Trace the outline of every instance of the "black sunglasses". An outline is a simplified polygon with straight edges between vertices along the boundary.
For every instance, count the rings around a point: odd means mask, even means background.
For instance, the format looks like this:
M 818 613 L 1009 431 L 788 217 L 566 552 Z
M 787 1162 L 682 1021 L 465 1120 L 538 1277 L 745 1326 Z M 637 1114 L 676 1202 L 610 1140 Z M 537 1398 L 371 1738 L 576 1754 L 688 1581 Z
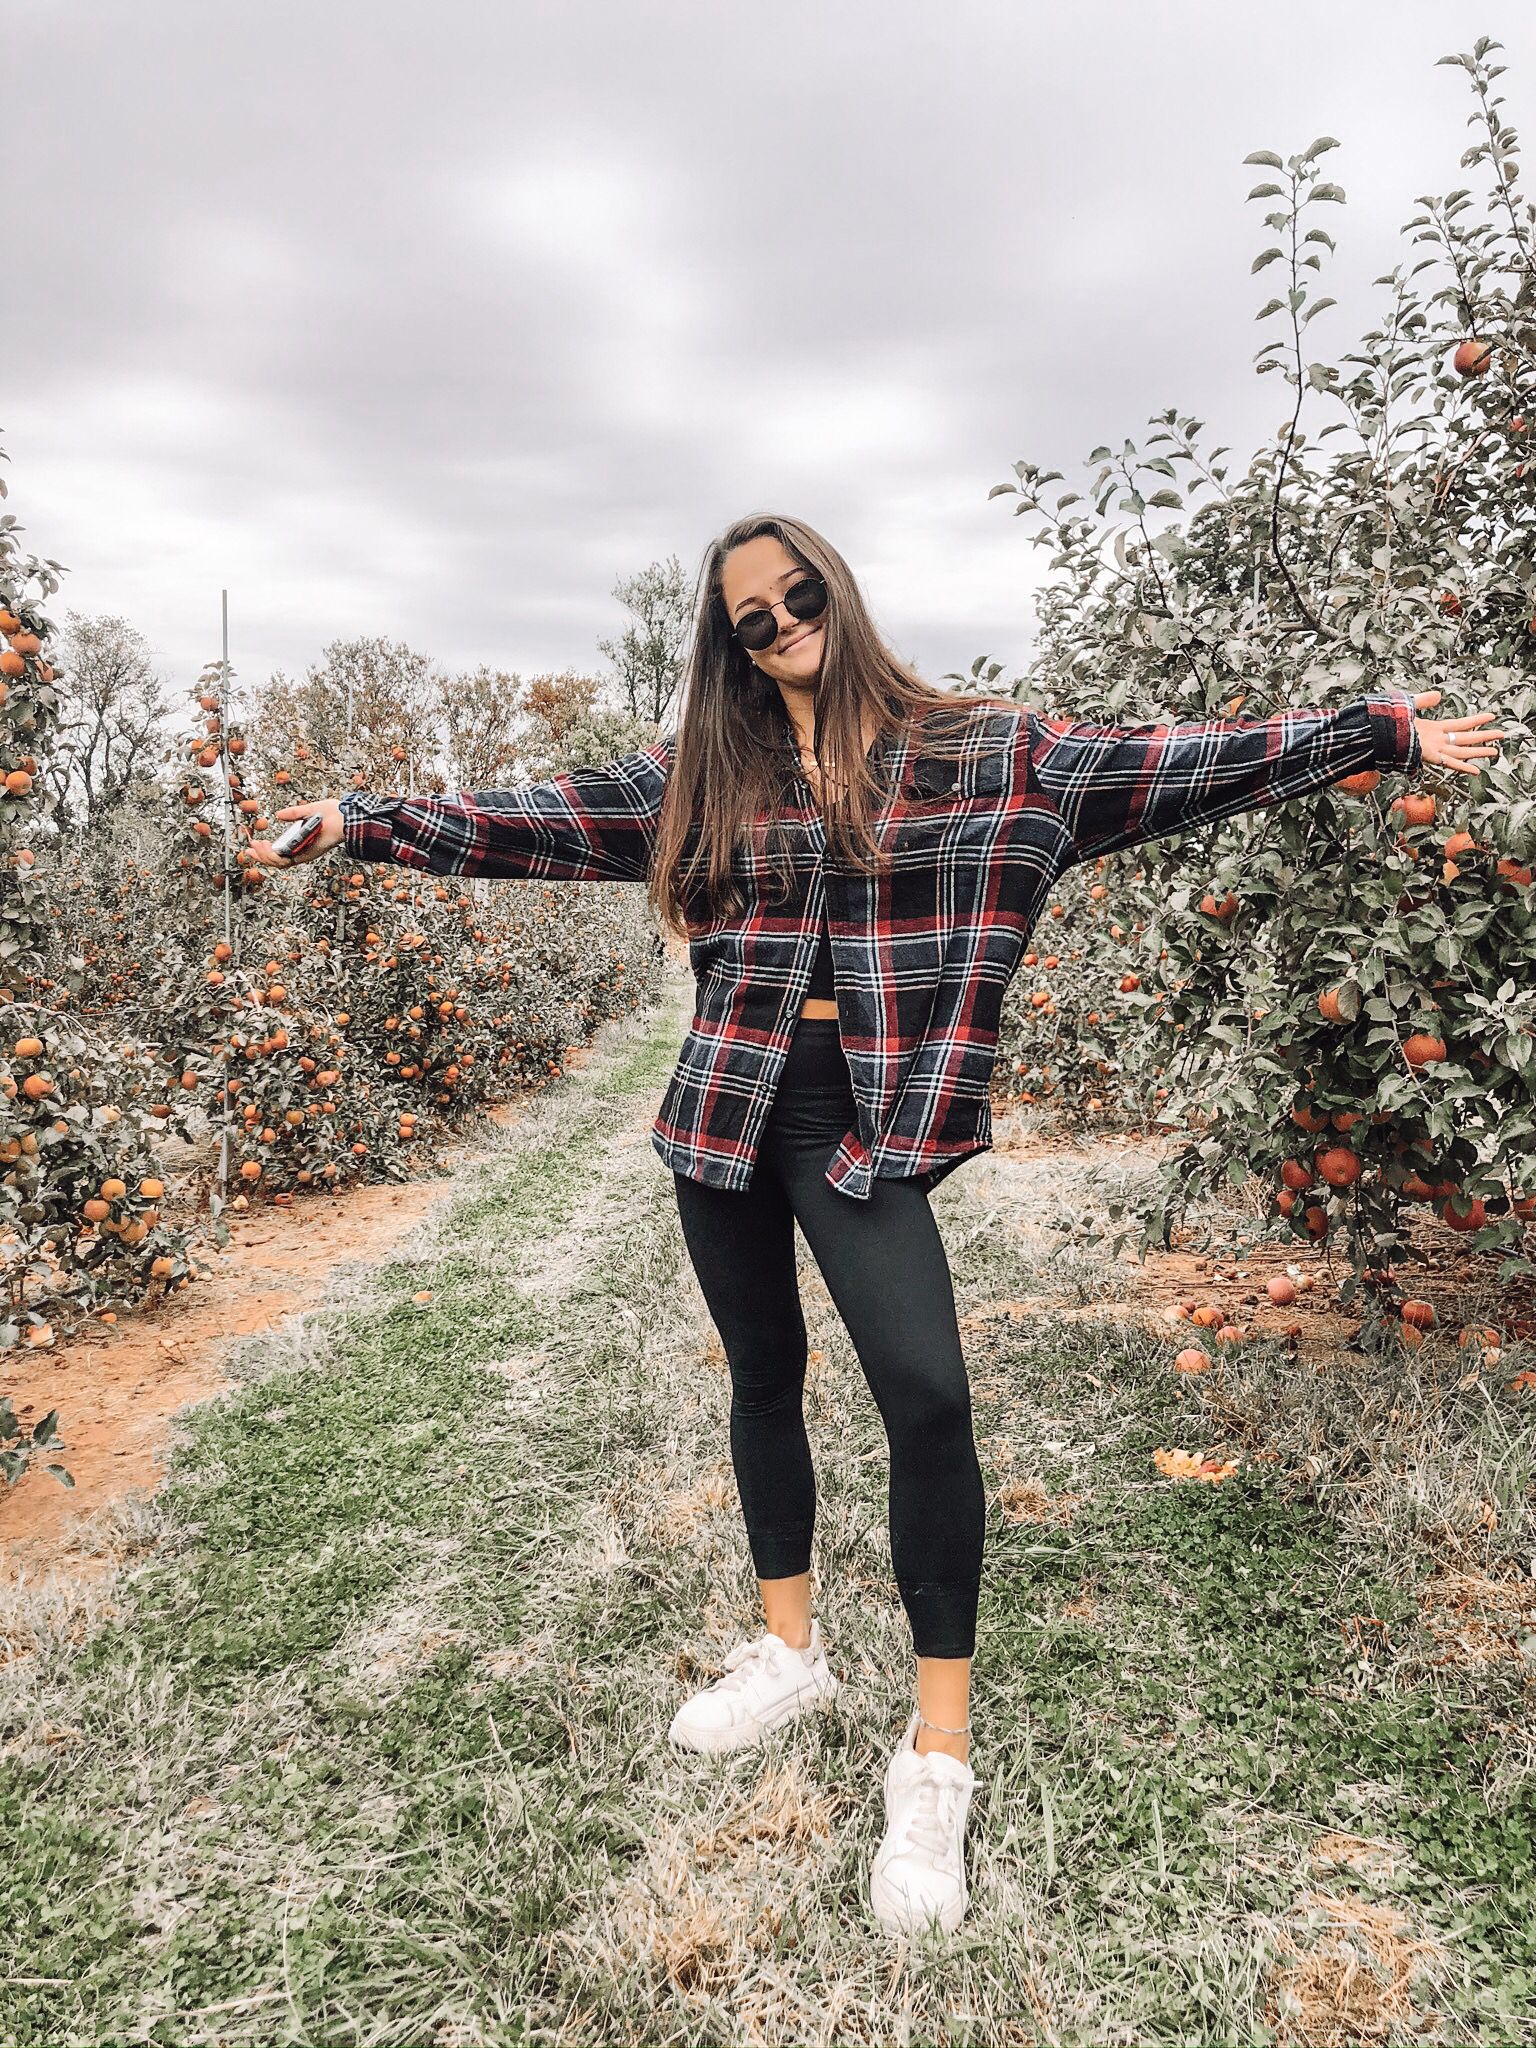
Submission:
M 791 617 L 802 622 L 816 619 L 827 609 L 828 593 L 824 581 L 816 575 L 808 574 L 790 585 L 781 600 Z M 777 637 L 779 629 L 773 609 L 760 608 L 747 612 L 735 624 L 731 631 L 744 649 L 763 652 Z

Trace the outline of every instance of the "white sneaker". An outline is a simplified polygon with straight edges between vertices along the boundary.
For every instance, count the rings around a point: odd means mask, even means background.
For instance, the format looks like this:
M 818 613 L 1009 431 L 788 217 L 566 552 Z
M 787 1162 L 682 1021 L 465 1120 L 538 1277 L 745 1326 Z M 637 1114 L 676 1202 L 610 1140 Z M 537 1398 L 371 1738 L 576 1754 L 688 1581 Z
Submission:
M 773 1632 L 736 1646 L 725 1659 L 725 1675 L 683 1703 L 670 1725 L 669 1740 L 681 1748 L 710 1753 L 729 1751 L 759 1743 L 766 1733 L 791 1721 L 813 1706 L 830 1704 L 842 1688 L 827 1664 L 817 1619 L 812 1621 L 809 1646 L 803 1651 L 792 1648 Z
M 919 1718 L 915 1712 L 889 1763 L 885 1778 L 886 1832 L 871 1865 L 870 1902 L 879 1922 L 892 1932 L 912 1934 L 934 1919 L 945 1932 L 955 1931 L 966 1914 L 968 1899 L 964 1862 L 964 1833 L 975 1776 L 970 1766 L 938 1749 L 919 1756 L 913 1747 Z

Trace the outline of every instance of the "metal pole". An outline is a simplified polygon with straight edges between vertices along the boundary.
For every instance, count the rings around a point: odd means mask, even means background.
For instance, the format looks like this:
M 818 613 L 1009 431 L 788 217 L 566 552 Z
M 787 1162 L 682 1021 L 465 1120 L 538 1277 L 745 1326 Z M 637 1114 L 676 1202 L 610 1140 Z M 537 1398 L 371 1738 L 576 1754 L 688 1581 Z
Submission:
M 229 663 L 228 596 L 226 589 L 221 591 L 222 636 L 220 702 L 220 732 L 221 768 L 224 779 L 225 809 L 225 856 L 224 935 L 226 943 L 232 944 L 232 916 L 229 877 L 233 854 L 233 800 L 229 785 L 227 761 Z
M 227 761 L 229 661 L 228 594 L 224 588 L 221 593 L 222 638 L 220 692 L 220 743 L 224 781 L 224 833 L 225 845 L 224 868 L 224 935 L 226 943 L 232 945 L 232 928 L 233 798 L 229 785 Z M 221 1133 L 219 1178 L 221 1198 L 227 1199 L 232 1149 L 232 1105 L 228 1084 L 232 1074 L 232 1063 L 225 1063 L 222 1091 L 224 1119 Z M 236 964 L 231 952 L 231 965 Z
M 349 663 L 346 680 L 346 738 L 344 756 L 344 769 L 349 778 L 352 774 L 353 716 L 353 681 L 351 667 Z M 336 922 L 334 943 L 339 952 L 344 942 L 346 909 L 344 893 L 339 889 L 336 908 Z

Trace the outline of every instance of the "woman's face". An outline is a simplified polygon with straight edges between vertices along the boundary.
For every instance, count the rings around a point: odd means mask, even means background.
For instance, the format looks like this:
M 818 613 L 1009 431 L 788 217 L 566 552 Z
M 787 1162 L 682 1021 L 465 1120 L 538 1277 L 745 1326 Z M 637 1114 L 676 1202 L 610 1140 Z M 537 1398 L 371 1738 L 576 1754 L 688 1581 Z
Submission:
M 772 607 L 779 637 L 764 651 L 747 650 L 750 659 L 782 688 L 814 691 L 824 646 L 826 614 L 809 622 L 795 619 L 782 604 L 784 590 L 806 571 L 775 536 L 760 536 L 729 551 L 722 566 L 722 594 L 731 626 L 748 611 Z

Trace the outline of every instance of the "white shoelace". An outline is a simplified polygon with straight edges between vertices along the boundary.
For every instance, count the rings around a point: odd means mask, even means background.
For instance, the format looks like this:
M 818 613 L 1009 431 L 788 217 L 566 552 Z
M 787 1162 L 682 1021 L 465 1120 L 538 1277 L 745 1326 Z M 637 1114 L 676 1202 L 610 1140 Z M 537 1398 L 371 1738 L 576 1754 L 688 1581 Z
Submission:
M 739 1644 L 730 1651 L 724 1661 L 725 1676 L 715 1683 L 719 1690 L 730 1690 L 739 1687 L 755 1674 L 756 1668 L 776 1669 L 777 1649 L 764 1638 L 756 1640 Z
M 916 1779 L 910 1795 L 912 1803 L 904 1828 L 904 1844 L 922 1849 L 937 1861 L 949 1863 L 954 1853 L 956 1811 L 961 1788 L 951 1782 L 929 1774 Z
M 780 1647 L 764 1638 L 736 1645 L 724 1660 L 724 1675 L 712 1685 L 710 1691 L 735 1697 L 754 1677 L 765 1671 L 776 1674 L 781 1667 Z

